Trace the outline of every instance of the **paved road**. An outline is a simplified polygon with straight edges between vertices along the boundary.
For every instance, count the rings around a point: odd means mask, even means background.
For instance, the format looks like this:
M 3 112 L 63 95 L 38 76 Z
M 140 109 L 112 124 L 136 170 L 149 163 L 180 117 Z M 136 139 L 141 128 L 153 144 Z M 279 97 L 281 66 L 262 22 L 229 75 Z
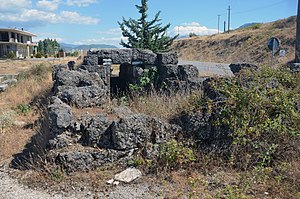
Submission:
M 181 65 L 190 64 L 195 66 L 198 68 L 200 76 L 215 76 L 213 75 L 222 76 L 229 76 L 233 75 L 229 67 L 229 64 L 219 63 L 211 63 L 205 62 L 191 61 L 179 60 L 179 64 Z

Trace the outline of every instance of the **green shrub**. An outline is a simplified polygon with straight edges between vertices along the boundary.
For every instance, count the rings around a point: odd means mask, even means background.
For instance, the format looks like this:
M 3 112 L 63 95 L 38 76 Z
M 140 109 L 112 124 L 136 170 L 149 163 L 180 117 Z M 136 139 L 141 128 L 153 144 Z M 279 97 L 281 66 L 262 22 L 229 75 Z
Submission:
M 184 146 L 182 143 L 178 142 L 175 140 L 171 140 L 171 141 L 165 144 L 161 147 L 159 161 L 159 165 L 168 169 L 171 169 L 178 168 L 192 162 L 196 160 L 196 156 L 194 154 L 193 150 Z
M 144 69 L 144 74 L 143 72 L 142 78 L 141 76 L 136 84 L 129 84 L 129 88 L 130 92 L 134 93 L 139 92 L 137 93 L 142 93 L 146 91 L 146 92 L 150 90 L 150 89 L 155 87 L 156 85 L 157 87 L 157 80 L 158 76 L 157 69 L 155 66 L 149 69 Z
M 18 114 L 27 115 L 32 109 L 31 105 L 27 104 L 19 104 L 18 106 L 17 104 L 16 110 Z
M 271 166 L 275 157 L 284 157 L 285 149 L 288 145 L 299 141 L 300 135 L 300 112 L 299 108 L 300 104 L 300 73 L 291 73 L 289 69 L 283 68 L 274 69 L 269 67 L 263 67 L 260 71 L 252 73 L 248 71 L 238 77 L 227 79 L 217 79 L 210 84 L 217 91 L 224 94 L 228 99 L 223 104 L 216 107 L 219 116 L 214 123 L 216 125 L 225 125 L 230 127 L 233 140 L 231 152 L 232 153 L 231 160 L 236 165 L 247 167 L 251 165 L 258 166 Z
M 42 54 L 39 52 L 34 56 L 37 58 L 42 58 Z

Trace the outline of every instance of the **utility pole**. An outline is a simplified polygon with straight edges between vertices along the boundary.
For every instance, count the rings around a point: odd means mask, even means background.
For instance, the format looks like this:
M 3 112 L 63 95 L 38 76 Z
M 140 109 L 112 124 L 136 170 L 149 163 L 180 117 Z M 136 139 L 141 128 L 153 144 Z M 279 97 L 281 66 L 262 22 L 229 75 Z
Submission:
M 229 4 L 228 11 L 228 33 L 230 33 L 230 16 L 231 12 L 230 14 L 231 9 Z
M 220 16 L 222 15 L 218 15 L 218 35 L 220 31 Z
M 226 31 L 226 21 L 224 21 L 224 34 Z
M 296 40 L 295 55 L 295 61 L 296 63 L 300 63 L 300 0 L 298 0 L 298 6 L 297 21 L 296 36 Z

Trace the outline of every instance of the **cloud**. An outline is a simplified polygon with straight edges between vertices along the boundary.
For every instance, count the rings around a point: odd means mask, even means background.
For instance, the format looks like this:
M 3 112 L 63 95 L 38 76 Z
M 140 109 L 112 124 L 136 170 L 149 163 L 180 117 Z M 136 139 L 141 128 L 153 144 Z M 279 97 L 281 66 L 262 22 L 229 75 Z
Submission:
M 97 34 L 113 35 L 121 35 L 121 29 L 119 28 L 114 28 L 112 29 L 107 30 L 105 31 L 98 31 Z
M 67 4 L 68 6 L 72 6 L 85 7 L 91 5 L 89 4 L 97 3 L 97 0 L 67 0 Z
M 33 25 L 35 24 L 37 26 L 44 25 L 49 23 L 54 24 L 62 23 L 71 24 L 75 24 L 94 25 L 98 23 L 99 21 L 98 19 L 86 16 L 83 16 L 76 12 L 64 11 L 57 13 L 49 11 L 43 11 L 35 9 L 22 9 L 24 10 L 19 13 L 10 13 L 8 14 L 0 13 L 0 22 L 12 23 L 12 22 L 20 24 L 28 24 Z
M 57 9 L 59 4 L 60 4 L 60 0 L 41 0 L 39 1 L 38 1 L 36 5 L 42 9 L 53 11 Z
M 174 27 L 173 31 L 172 29 L 172 34 L 178 34 L 178 31 L 180 36 L 186 36 L 190 34 L 190 33 L 194 33 L 198 35 L 209 35 L 217 33 L 219 31 L 216 29 L 210 29 L 205 26 L 201 26 L 199 23 L 195 22 L 190 22 L 192 23 L 184 23 L 183 25 Z
M 99 23 L 99 21 L 98 19 L 86 16 L 81 16 L 79 13 L 75 12 L 66 11 L 62 11 L 61 14 L 62 19 L 65 23 L 78 24 L 95 25 Z
M 122 47 L 120 45 L 121 38 L 123 41 L 127 41 L 127 38 L 123 37 L 119 36 L 121 37 L 105 37 L 95 38 L 87 39 L 75 42 L 74 44 L 78 45 L 89 44 L 103 44 L 114 45 L 118 47 Z
M 32 4 L 31 0 L 2 0 L 0 4 L 0 12 L 5 13 L 16 13 L 20 11 L 21 9 L 30 7 Z

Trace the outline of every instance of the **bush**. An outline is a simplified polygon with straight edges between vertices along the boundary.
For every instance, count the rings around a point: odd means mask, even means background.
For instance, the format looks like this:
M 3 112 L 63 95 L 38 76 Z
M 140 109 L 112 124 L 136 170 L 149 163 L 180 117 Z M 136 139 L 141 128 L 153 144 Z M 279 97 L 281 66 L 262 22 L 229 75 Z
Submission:
M 34 56 L 37 58 L 42 58 L 42 54 L 39 52 Z
M 129 84 L 129 89 L 131 93 L 137 93 L 135 92 L 142 93 L 146 91 L 146 92 L 150 90 L 156 86 L 157 86 L 157 80 L 158 76 L 157 72 L 157 68 L 155 66 L 150 69 L 144 69 L 144 73 L 143 74 L 140 78 L 136 84 Z
M 3 133 L 5 129 L 13 125 L 15 115 L 16 115 L 14 111 L 0 111 L 0 128 L 2 133 Z
M 175 140 L 171 140 L 171 141 L 162 146 L 161 151 L 160 149 L 159 165 L 167 169 L 173 169 L 180 168 L 180 167 L 192 162 L 196 160 L 196 158 L 194 154 L 192 149 L 185 147 L 182 143 L 178 142 Z
M 22 80 L 30 78 L 34 78 L 38 80 L 40 80 L 46 77 L 52 69 L 51 65 L 43 63 L 36 65 L 31 68 L 30 70 L 26 71 L 23 72 L 18 75 L 18 80 Z
M 27 104 L 19 104 L 18 106 L 17 104 L 16 110 L 18 114 L 27 115 L 32 109 L 31 105 Z
M 237 77 L 229 79 L 218 79 L 210 83 L 213 89 L 221 93 L 226 96 L 226 102 L 213 104 L 219 116 L 212 122 L 216 125 L 224 125 L 230 127 L 233 141 L 231 148 L 231 163 L 241 168 L 246 168 L 250 166 L 260 166 L 264 167 L 273 165 L 275 158 L 283 160 L 291 156 L 291 150 L 289 156 L 285 155 L 286 149 L 290 147 L 294 154 L 298 152 L 293 146 L 295 142 L 299 144 L 300 132 L 300 73 L 291 73 L 289 69 L 283 68 L 274 69 L 269 67 L 264 67 L 259 71 L 254 73 L 247 71 Z

